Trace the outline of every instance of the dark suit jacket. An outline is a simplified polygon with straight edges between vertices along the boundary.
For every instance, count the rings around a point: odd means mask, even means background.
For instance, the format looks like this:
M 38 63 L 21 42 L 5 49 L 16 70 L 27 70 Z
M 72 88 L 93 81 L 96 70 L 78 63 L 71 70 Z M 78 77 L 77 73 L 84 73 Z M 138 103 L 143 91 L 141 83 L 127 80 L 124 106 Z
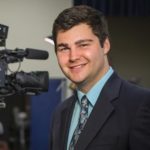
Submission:
M 76 145 L 75 150 L 150 150 L 150 91 L 136 86 L 123 80 L 115 73 L 114 73 L 107 82 L 104 87 L 90 116 L 87 122 L 83 131 L 80 136 Z M 55 111 L 53 120 L 52 124 L 51 145 L 51 150 L 66 150 L 67 141 L 69 129 L 70 124 L 74 106 L 76 99 L 75 95 L 68 99 L 63 102 Z

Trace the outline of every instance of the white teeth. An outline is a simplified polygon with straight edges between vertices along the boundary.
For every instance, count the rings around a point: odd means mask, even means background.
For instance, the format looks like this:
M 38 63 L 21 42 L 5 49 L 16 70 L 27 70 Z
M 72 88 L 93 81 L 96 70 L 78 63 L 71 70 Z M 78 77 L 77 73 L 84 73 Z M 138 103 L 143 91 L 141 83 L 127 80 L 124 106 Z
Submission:
M 73 69 L 80 68 L 83 66 L 81 65 L 76 66 L 72 67 Z

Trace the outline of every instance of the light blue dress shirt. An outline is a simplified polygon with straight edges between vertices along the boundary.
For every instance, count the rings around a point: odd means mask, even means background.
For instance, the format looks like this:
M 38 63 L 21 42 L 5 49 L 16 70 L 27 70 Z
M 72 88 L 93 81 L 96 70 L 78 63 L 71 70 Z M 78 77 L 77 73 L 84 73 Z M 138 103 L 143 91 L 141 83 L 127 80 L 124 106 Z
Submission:
M 86 94 L 78 90 L 77 89 L 78 100 L 75 105 L 74 110 L 72 117 L 71 124 L 70 126 L 68 139 L 67 146 L 67 150 L 68 150 L 71 139 L 73 135 L 75 129 L 78 123 L 80 113 L 81 97 L 82 99 L 83 95 L 86 95 L 88 99 L 90 102 L 89 108 L 88 111 L 88 116 L 89 116 L 98 98 L 100 94 L 102 89 L 107 81 L 110 77 L 114 71 L 113 71 L 112 67 L 110 67 L 107 73 L 92 87 L 88 93 L 86 93 Z

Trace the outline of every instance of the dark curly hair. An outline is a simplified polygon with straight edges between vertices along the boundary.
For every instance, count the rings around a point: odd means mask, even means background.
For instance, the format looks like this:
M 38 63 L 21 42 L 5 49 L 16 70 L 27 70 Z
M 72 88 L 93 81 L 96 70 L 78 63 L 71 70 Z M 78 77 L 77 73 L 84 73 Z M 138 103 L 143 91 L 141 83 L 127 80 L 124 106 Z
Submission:
M 55 45 L 57 44 L 56 38 L 59 31 L 66 31 L 77 25 L 84 23 L 90 26 L 93 32 L 99 39 L 101 45 L 103 48 L 103 44 L 106 38 L 110 38 L 109 37 L 108 25 L 105 17 L 103 13 L 93 8 L 86 5 L 80 5 L 78 6 L 74 6 L 70 8 L 66 9 L 60 13 L 54 22 L 52 32 L 52 34 Z

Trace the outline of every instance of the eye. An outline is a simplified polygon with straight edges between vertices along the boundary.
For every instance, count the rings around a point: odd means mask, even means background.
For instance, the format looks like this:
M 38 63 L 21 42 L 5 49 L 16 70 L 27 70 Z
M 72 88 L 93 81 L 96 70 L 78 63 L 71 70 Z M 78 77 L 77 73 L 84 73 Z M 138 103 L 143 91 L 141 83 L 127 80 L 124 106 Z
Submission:
M 83 43 L 78 46 L 80 47 L 84 47 L 82 48 L 89 46 L 91 44 L 87 43 Z
M 59 52 L 64 52 L 70 49 L 67 47 L 60 47 L 56 50 Z

